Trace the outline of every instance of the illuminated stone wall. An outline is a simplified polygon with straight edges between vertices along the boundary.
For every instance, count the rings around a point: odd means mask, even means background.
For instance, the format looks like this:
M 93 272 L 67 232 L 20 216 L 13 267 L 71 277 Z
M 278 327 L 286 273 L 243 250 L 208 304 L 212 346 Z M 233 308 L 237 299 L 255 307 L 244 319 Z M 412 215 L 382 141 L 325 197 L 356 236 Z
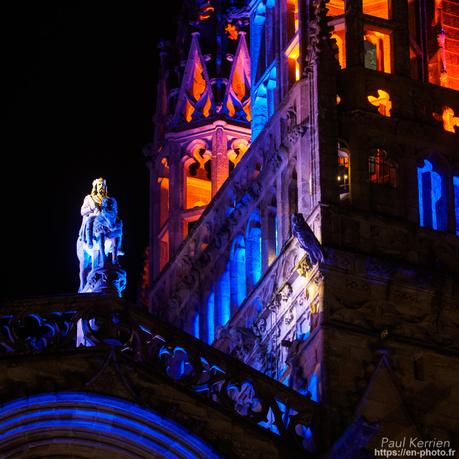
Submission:
M 450 407 L 458 404 L 459 396 L 451 381 L 458 378 L 457 347 L 459 242 L 457 197 L 459 92 L 430 78 L 432 67 L 428 42 L 420 42 L 420 32 L 432 35 L 432 24 L 425 19 L 434 15 L 439 3 L 427 2 L 423 11 L 411 2 L 379 1 L 350 2 L 347 12 L 339 1 L 324 2 L 256 1 L 250 2 L 251 106 L 252 143 L 163 271 L 151 285 L 149 309 L 203 340 L 321 403 L 325 414 L 323 428 L 329 445 L 347 438 L 356 445 L 372 445 L 395 430 L 403 436 L 422 430 L 422 436 L 450 439 L 459 428 L 459 420 Z M 307 248 L 292 234 L 291 215 L 299 211 L 323 247 L 324 262 L 311 263 Z M 438 395 L 431 399 L 429 415 L 420 413 L 430 389 Z M 367 439 L 358 416 L 366 417 L 373 427 Z M 400 414 L 396 420 L 390 418 L 391 409 Z M 446 9 L 456 8 L 456 2 L 448 2 Z M 441 61 L 435 61 L 437 72 L 441 73 Z

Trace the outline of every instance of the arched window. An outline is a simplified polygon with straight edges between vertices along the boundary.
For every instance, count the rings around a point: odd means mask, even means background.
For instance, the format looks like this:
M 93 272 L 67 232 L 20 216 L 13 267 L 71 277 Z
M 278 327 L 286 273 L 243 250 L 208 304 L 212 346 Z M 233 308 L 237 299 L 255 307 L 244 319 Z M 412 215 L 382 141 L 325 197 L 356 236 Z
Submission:
M 271 201 L 267 207 L 266 212 L 267 225 L 266 226 L 267 233 L 266 236 L 267 261 L 268 267 L 272 263 L 278 254 L 278 242 L 277 213 L 277 202 L 275 194 L 275 190 Z
M 268 119 L 268 98 L 266 86 L 261 82 L 259 86 L 255 91 L 254 100 L 252 108 L 252 121 L 251 125 L 252 129 L 252 140 L 255 140 L 264 127 Z
M 206 206 L 211 201 L 211 152 L 208 150 L 203 142 L 197 142 L 191 149 L 191 158 L 184 162 L 185 182 L 185 188 L 184 205 L 185 209 L 190 209 L 196 207 Z
M 192 332 L 193 336 L 199 339 L 200 337 L 200 315 L 198 311 L 196 311 L 193 316 L 192 321 Z
M 228 152 L 229 166 L 229 173 L 233 170 L 242 158 L 249 146 L 248 141 L 244 139 L 237 139 L 232 142 L 231 148 Z
M 258 282 L 261 277 L 262 271 L 261 244 L 261 224 L 260 213 L 258 209 L 256 209 L 252 212 L 247 225 L 246 236 L 247 252 L 246 250 L 247 270 L 247 280 L 248 288 L 251 289 Z
M 389 186 L 395 188 L 397 187 L 397 168 L 395 162 L 388 158 L 387 157 L 387 153 L 381 149 L 376 149 L 375 153 L 369 157 L 369 182 L 376 184 Z
M 246 296 L 246 250 L 244 236 L 239 234 L 235 239 L 232 245 L 230 256 L 230 268 L 231 300 L 231 304 L 233 312 L 242 304 Z
M 158 175 L 158 181 L 160 188 L 160 213 L 159 217 L 160 223 L 160 228 L 162 227 L 168 218 L 169 212 L 169 168 L 168 161 L 165 156 L 161 161 L 160 171 Z
M 207 332 L 207 343 L 212 344 L 214 340 L 215 336 L 215 300 L 214 287 L 212 286 L 207 298 L 206 318 Z
M 229 262 L 224 271 L 221 275 L 217 283 L 217 294 L 215 298 L 217 307 L 216 310 L 215 325 L 216 327 L 225 325 L 229 321 L 230 317 L 230 275 Z
M 350 155 L 348 150 L 340 144 L 338 144 L 338 161 L 337 180 L 339 185 L 339 189 L 340 199 L 343 199 L 349 196 L 350 188 Z
M 432 163 L 428 160 L 424 160 L 423 165 L 417 167 L 418 185 L 419 215 L 420 226 L 442 231 L 446 230 L 447 224 L 446 214 L 445 181 L 441 174 L 434 170 Z

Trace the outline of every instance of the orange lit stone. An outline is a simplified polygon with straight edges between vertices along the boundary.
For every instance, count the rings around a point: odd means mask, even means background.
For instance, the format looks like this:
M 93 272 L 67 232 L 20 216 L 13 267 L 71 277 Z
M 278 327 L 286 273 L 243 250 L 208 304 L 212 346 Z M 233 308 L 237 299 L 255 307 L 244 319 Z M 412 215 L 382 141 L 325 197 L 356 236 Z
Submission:
M 459 117 L 455 116 L 454 110 L 450 107 L 444 105 L 443 110 L 441 115 L 437 113 L 433 113 L 433 117 L 438 121 L 443 121 L 443 128 L 445 131 L 455 133 L 455 127 L 459 127 Z
M 378 97 L 372 96 L 368 96 L 368 101 L 373 105 L 377 107 L 380 114 L 384 116 L 390 117 L 391 115 L 392 102 L 390 100 L 390 94 L 384 90 L 378 89 Z

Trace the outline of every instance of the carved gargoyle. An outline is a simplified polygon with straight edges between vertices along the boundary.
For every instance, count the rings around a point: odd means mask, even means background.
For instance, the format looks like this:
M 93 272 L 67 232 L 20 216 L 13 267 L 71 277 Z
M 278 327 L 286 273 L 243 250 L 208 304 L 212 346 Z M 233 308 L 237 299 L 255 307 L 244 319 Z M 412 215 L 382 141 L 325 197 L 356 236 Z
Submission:
M 319 242 L 311 229 L 304 219 L 303 215 L 300 213 L 296 213 L 291 215 L 292 232 L 299 242 L 301 247 L 305 250 L 313 266 L 324 260 L 324 256 L 320 242 Z

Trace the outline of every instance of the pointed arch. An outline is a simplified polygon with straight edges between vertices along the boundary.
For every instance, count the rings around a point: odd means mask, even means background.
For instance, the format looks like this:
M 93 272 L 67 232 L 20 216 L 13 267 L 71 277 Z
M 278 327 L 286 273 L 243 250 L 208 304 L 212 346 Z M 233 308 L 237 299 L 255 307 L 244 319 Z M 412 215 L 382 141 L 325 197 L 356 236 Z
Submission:
M 246 273 L 246 247 L 244 235 L 240 234 L 233 241 L 230 254 L 230 267 L 231 309 L 233 314 L 245 299 L 247 291 L 246 284 L 247 280 Z
M 7 456 L 28 458 L 39 457 L 125 457 L 147 458 L 158 457 L 216 458 L 220 457 L 203 440 L 181 425 L 159 413 L 123 399 L 90 392 L 59 392 L 33 395 L 8 402 L 2 406 L 0 421 L 2 428 L 2 452 L 8 452 Z
M 213 109 L 213 96 L 206 66 L 198 41 L 199 33 L 195 32 L 192 37 L 192 40 L 185 69 L 176 109 L 175 118 L 177 121 L 184 120 L 188 122 L 208 117 L 211 113 Z
M 447 227 L 446 204 L 446 186 L 444 176 L 435 168 L 433 163 L 429 160 L 425 159 L 417 168 L 418 186 L 419 218 L 420 226 L 438 230 L 445 231 Z
M 224 106 L 228 112 L 229 116 L 237 120 L 251 122 L 251 108 L 250 103 L 251 99 L 250 58 L 245 36 L 245 32 L 239 32 L 239 41 L 233 62 L 224 100 Z
M 210 202 L 212 195 L 211 166 L 212 160 L 212 153 L 207 149 L 207 145 L 205 141 L 200 139 L 196 139 L 188 145 L 187 152 L 188 153 L 183 162 L 184 183 L 183 198 L 183 208 L 188 209 L 206 206 Z
M 260 212 L 258 208 L 255 208 L 252 213 L 248 221 L 246 232 L 246 258 L 247 268 L 246 272 L 248 289 L 253 288 L 257 283 L 261 277 L 262 273 L 262 261 L 261 238 L 261 223 Z

